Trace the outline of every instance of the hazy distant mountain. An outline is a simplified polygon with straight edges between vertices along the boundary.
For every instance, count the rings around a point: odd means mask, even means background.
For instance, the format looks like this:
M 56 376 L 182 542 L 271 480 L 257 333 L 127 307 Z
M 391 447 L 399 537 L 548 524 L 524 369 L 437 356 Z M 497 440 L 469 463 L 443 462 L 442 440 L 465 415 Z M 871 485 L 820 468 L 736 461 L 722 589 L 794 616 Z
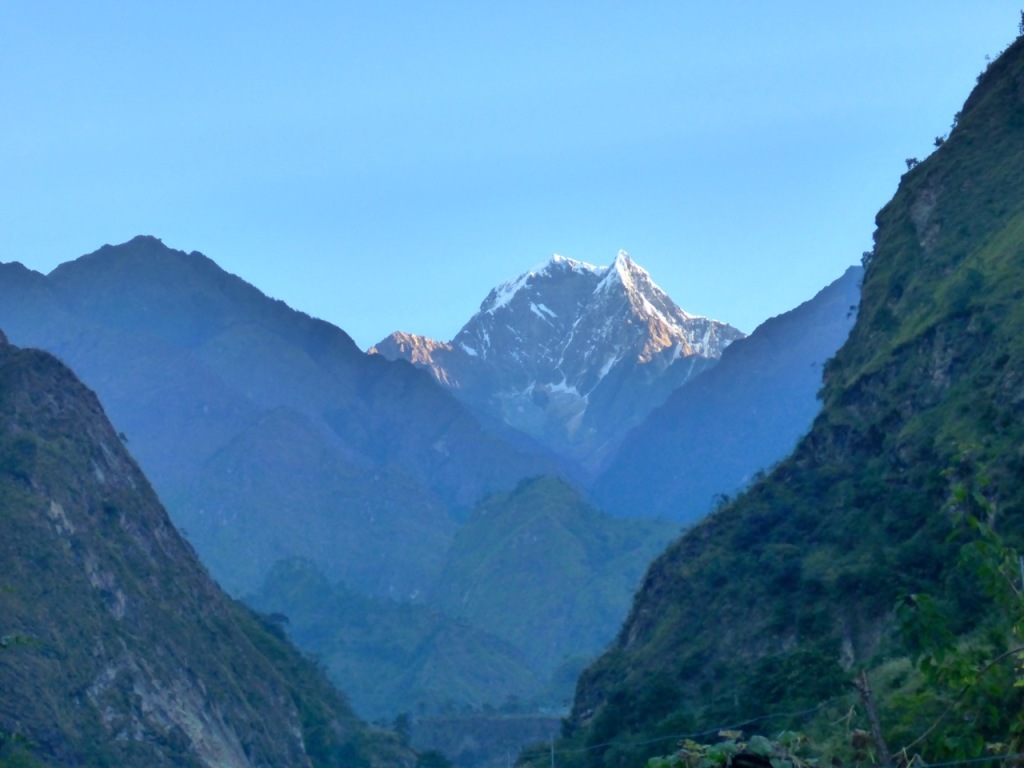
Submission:
M 0 266 L 0 319 L 14 342 L 53 350 L 96 390 L 180 527 L 184 528 L 214 575 L 235 593 L 255 589 L 276 560 L 293 555 L 310 557 L 331 579 L 343 579 L 354 588 L 405 596 L 424 588 L 437 571 L 455 526 L 450 511 L 469 508 L 483 494 L 512 486 L 519 478 L 548 471 L 551 464 L 514 448 L 483 428 L 458 402 L 418 370 L 362 353 L 344 332 L 271 299 L 200 254 L 171 250 L 152 237 L 139 237 L 63 264 L 46 277 L 13 263 Z
M 606 645 L 618 628 L 644 570 L 678 530 L 677 525 L 661 521 L 616 519 L 588 505 L 571 485 L 554 478 L 536 478 L 482 501 L 458 530 L 439 577 L 420 604 L 403 604 L 357 595 L 343 585 L 331 583 L 311 562 L 292 559 L 276 564 L 259 590 L 245 599 L 264 611 L 288 613 L 290 635 L 301 646 L 317 656 L 364 716 L 372 718 L 404 710 L 448 712 L 499 705 L 508 699 L 554 707 L 571 697 L 573 679 L 562 670 L 577 669 Z
M 389 719 L 399 712 L 460 712 L 498 704 L 510 696 L 527 702 L 536 698 L 546 685 L 528 663 L 521 648 L 420 603 L 404 603 L 356 594 L 341 584 L 332 583 L 308 560 L 292 559 L 277 563 L 259 591 L 245 598 L 248 603 L 266 612 L 287 614 L 287 631 L 296 644 L 317 657 L 329 675 L 349 696 L 360 715 L 372 720 Z M 614 625 L 626 615 L 623 606 Z
M 724 323 L 688 314 L 678 307 L 625 252 L 620 252 L 610 267 L 597 267 L 555 255 L 548 263 L 492 290 L 474 315 L 449 344 L 404 333 L 393 334 L 369 350 L 390 359 L 403 359 L 431 371 L 435 378 L 478 413 L 526 433 L 555 452 L 593 470 L 630 428 L 638 423 L 674 389 L 716 361 L 726 347 L 744 334 Z
M 96 397 L 50 354 L 11 347 L 0 333 L 0 559 L 0 761 L 5 765 L 39 765 L 25 758 L 28 752 L 49 765 L 200 766 L 242 768 L 259 766 L 412 765 L 412 754 L 371 734 L 322 675 L 272 628 L 222 593 L 175 530 L 148 483 L 107 421 Z M 24 737 L 23 748 L 7 736 Z
M 457 533 L 439 580 L 429 597 L 439 608 L 518 647 L 537 676 L 549 680 L 562 666 L 576 664 L 600 651 L 613 637 L 648 564 L 678 531 L 678 526 L 664 521 L 616 519 L 586 503 L 579 492 L 563 481 L 553 478 L 525 480 L 513 491 L 493 496 L 477 507 Z M 560 692 L 567 699 L 571 689 Z
M 594 485 L 591 497 L 604 508 L 618 515 L 657 516 L 691 522 L 710 512 L 717 496 L 730 495 L 750 481 L 755 474 L 785 457 L 809 428 L 821 405 L 817 397 L 822 381 L 822 368 L 846 339 L 855 320 L 863 268 L 851 267 L 844 275 L 797 308 L 764 322 L 748 337 L 732 344 L 723 354 L 719 364 L 673 392 L 668 400 L 625 438 L 619 451 Z

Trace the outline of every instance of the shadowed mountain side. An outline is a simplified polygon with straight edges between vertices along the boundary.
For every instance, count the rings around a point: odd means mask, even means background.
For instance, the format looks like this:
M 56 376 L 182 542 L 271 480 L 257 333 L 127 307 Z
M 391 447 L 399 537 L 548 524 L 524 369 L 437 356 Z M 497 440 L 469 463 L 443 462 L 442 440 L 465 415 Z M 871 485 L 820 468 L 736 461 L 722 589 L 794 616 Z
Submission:
M 107 421 L 96 397 L 50 354 L 9 346 L 0 334 L 0 516 L 4 527 L 0 542 L 0 635 L 0 734 L 15 732 L 27 739 L 21 755 L 3 754 L 16 762 L 30 752 L 47 764 L 94 766 L 113 765 L 251 767 L 259 766 L 412 765 L 412 754 L 358 722 L 342 697 L 278 634 L 219 590 L 174 528 L 146 480 Z
M 512 486 L 521 477 L 551 470 L 552 462 L 510 445 L 480 426 L 467 411 L 419 370 L 361 353 L 343 331 L 272 300 L 200 254 L 171 250 L 152 237 L 140 237 L 61 265 L 46 278 L 15 263 L 0 267 L 0 322 L 11 328 L 11 339 L 53 350 L 94 386 L 178 522 L 184 526 L 218 578 L 237 594 L 257 587 L 268 566 L 285 555 L 311 556 L 332 576 L 360 589 L 404 596 L 426 588 L 453 524 L 445 516 L 469 508 L 481 495 Z M 234 497 L 225 476 L 231 472 L 251 478 L 248 490 Z M 303 472 L 288 455 L 316 456 L 319 473 Z M 353 540 L 328 556 L 326 543 Z M 357 560 L 339 556 L 372 550 L 377 554 Z M 314 524 L 312 530 L 282 522 L 292 518 Z M 232 521 L 244 521 L 244 531 L 232 531 Z M 273 540 L 262 529 L 277 532 Z
M 863 270 L 852 266 L 844 275 L 799 307 L 763 323 L 748 337 L 736 341 L 724 351 L 720 363 L 673 392 L 667 401 L 626 437 L 614 458 L 593 486 L 592 499 L 615 515 L 659 516 L 691 523 L 709 512 L 720 494 L 732 494 L 749 482 L 754 475 L 786 456 L 810 427 L 821 406 L 816 396 L 821 386 L 821 368 L 846 339 L 855 319 Z
M 297 552 L 315 562 L 329 578 L 357 585 L 361 591 L 403 599 L 415 596 L 439 571 L 456 525 L 442 500 L 388 468 L 370 472 L 344 459 L 306 418 L 286 408 L 267 410 L 212 456 L 166 501 L 178 511 L 178 521 L 213 573 L 232 574 L 225 587 L 240 592 L 248 585 L 260 582 L 274 563 Z
M 504 445 L 481 430 L 478 424 L 447 394 L 428 383 L 422 374 L 362 353 L 341 329 L 292 309 L 224 271 L 204 255 L 171 250 L 154 238 L 139 237 L 121 246 L 105 246 L 97 252 L 57 267 L 49 276 L 55 290 L 75 312 L 108 328 L 144 334 L 191 352 L 227 384 L 262 408 L 289 407 L 310 417 L 355 455 L 399 466 L 415 480 L 434 488 L 453 503 L 471 505 L 479 496 L 531 467 L 535 470 L 545 466 L 534 459 L 506 451 Z M 501 457 L 488 463 L 482 457 Z

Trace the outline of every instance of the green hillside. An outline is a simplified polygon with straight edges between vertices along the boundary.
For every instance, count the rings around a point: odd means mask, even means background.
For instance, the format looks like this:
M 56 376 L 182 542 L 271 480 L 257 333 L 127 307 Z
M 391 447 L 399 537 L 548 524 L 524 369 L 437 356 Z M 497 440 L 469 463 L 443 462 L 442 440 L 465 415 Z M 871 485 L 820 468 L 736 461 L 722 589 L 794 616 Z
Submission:
M 492 496 L 477 507 L 456 534 L 434 588 L 418 602 L 401 603 L 358 594 L 341 583 L 332 583 L 310 560 L 283 559 L 271 571 L 260 589 L 245 600 L 262 611 L 288 615 L 287 631 L 296 644 L 320 658 L 334 681 L 351 696 L 359 714 L 372 718 L 390 718 L 400 712 L 440 715 L 499 708 L 516 701 L 516 707 L 563 707 L 571 697 L 575 675 L 614 637 L 645 568 L 677 530 L 672 524 L 656 521 L 615 519 L 587 505 L 574 488 L 553 477 L 525 481 L 512 491 Z
M 664 521 L 615 519 L 587 504 L 573 487 L 556 478 L 540 478 L 523 482 L 512 492 L 498 494 L 480 504 L 456 534 L 432 598 L 442 610 L 519 647 L 539 677 L 549 678 L 565 665 L 572 667 L 594 656 L 610 641 L 625 614 L 646 567 L 678 530 L 676 525 Z M 566 700 L 572 690 L 563 691 Z
M 353 705 L 364 718 L 390 720 L 401 711 L 419 714 L 479 709 L 485 704 L 495 704 L 510 696 L 528 700 L 541 688 L 541 682 L 528 666 L 518 648 L 446 616 L 423 604 L 397 602 L 360 595 L 339 584 L 332 584 L 309 560 L 282 560 L 271 570 L 261 590 L 245 599 L 253 606 L 287 618 L 286 629 L 295 643 L 320 659 L 331 678 L 352 696 Z
M 793 726 L 827 734 L 838 759 L 852 760 L 847 737 L 854 728 L 868 729 L 865 704 L 850 683 L 865 671 L 873 687 L 885 741 L 893 751 L 908 744 L 926 760 L 986 755 L 986 743 L 999 742 L 1005 752 L 1022 726 L 1020 689 L 1013 689 L 1013 665 L 999 664 L 957 698 L 966 681 L 1010 646 L 1010 623 L 1022 613 L 1019 594 L 996 568 L 998 547 L 1024 545 L 1024 196 L 1024 42 L 1018 40 L 984 72 L 946 140 L 922 163 L 911 162 L 895 196 L 878 214 L 874 252 L 868 256 L 859 317 L 847 343 L 825 369 L 824 409 L 794 454 L 748 492 L 689 531 L 652 565 L 616 643 L 581 678 L 561 750 L 566 763 L 637 767 L 648 755 L 670 753 L 680 736 L 736 724 L 767 732 Z M 955 714 L 939 718 L 948 703 Z M 800 716 L 759 718 L 797 712 Z
M 0 336 L 0 765 L 20 765 L 113 766 L 408 766 L 415 757 L 392 736 L 374 732 L 361 722 L 321 672 L 290 645 L 280 631 L 222 593 L 172 525 L 148 483 L 106 419 L 96 397 L 49 353 L 15 348 Z

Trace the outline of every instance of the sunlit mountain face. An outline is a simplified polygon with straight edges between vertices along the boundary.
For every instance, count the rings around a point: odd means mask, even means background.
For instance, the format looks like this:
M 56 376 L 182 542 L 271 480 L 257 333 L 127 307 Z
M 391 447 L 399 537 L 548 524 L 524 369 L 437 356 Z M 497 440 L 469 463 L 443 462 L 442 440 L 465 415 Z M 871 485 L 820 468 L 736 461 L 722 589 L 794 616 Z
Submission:
M 526 434 L 558 454 L 591 470 L 599 466 L 626 433 L 667 397 L 670 392 L 716 362 L 725 348 L 744 334 L 726 323 L 687 313 L 676 304 L 627 253 L 620 251 L 611 266 L 597 266 L 556 255 L 544 264 L 492 289 L 479 310 L 449 343 L 442 343 L 405 333 L 395 333 L 370 350 L 390 358 L 402 358 L 430 370 L 437 379 L 478 412 Z

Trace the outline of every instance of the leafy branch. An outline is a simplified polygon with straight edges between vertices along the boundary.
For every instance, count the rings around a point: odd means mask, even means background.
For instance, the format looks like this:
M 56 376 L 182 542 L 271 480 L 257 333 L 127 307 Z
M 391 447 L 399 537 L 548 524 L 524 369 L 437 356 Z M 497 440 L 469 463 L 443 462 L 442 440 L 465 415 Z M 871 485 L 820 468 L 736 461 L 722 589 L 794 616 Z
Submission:
M 721 731 L 718 736 L 723 737 L 723 741 L 708 745 L 688 739 L 681 742 L 677 751 L 669 756 L 650 758 L 646 768 L 815 768 L 818 761 L 803 754 L 808 741 L 804 735 L 793 731 L 783 731 L 773 740 L 760 735 L 754 735 L 744 742 L 740 731 Z
M 942 713 L 935 720 L 929 728 L 914 740 L 902 748 L 900 752 L 904 755 L 927 739 L 947 716 L 954 710 L 957 705 L 972 688 L 977 681 L 989 671 L 1002 662 L 1017 655 L 1024 654 L 1024 645 L 1007 651 L 993 659 L 978 671 L 976 679 L 963 687 L 958 695 L 953 699 Z M 1019 680 L 1017 686 L 1022 685 Z
M 952 536 L 970 539 L 960 548 L 960 569 L 978 586 L 980 597 L 992 604 L 981 622 L 966 639 L 951 628 L 954 616 L 935 599 L 923 594 L 906 598 L 902 612 L 903 631 L 912 652 L 913 661 L 928 685 L 927 695 L 904 700 L 911 714 L 927 709 L 945 695 L 949 701 L 927 727 L 899 751 L 904 757 L 921 745 L 930 744 L 933 751 L 948 757 L 961 758 L 986 748 L 1017 752 L 1024 740 L 1021 693 L 1024 683 L 1021 663 L 1024 658 L 1024 592 L 1021 585 L 1021 560 L 997 531 L 998 516 L 995 503 L 987 496 L 988 479 L 974 466 L 969 452 L 965 452 L 958 467 L 945 473 L 953 482 L 947 512 L 961 522 Z M 1006 661 L 1016 662 L 1012 670 L 1007 669 Z M 986 743 L 986 737 L 997 739 L 995 744 Z M 1009 747 L 1001 742 L 1008 737 Z

